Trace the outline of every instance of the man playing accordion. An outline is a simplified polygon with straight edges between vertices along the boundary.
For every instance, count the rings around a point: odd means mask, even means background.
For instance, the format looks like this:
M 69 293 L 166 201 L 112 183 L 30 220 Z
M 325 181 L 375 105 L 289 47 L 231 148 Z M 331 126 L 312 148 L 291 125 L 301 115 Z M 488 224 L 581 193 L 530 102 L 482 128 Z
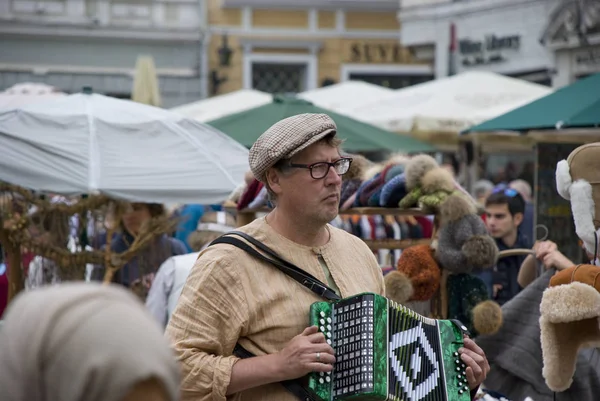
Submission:
M 330 343 L 316 326 L 307 327 L 309 307 L 323 298 L 269 263 L 231 244 L 219 243 L 210 246 L 200 254 L 190 274 L 166 331 L 182 368 L 182 400 L 251 400 L 298 401 L 298 396 L 280 383 L 304 378 L 311 372 L 331 372 L 336 359 Z M 275 208 L 266 216 L 238 229 L 274 251 L 282 258 L 323 282 L 341 298 L 365 292 L 385 295 L 382 272 L 372 252 L 361 239 L 329 224 L 338 214 L 342 177 L 347 172 L 352 160 L 341 155 L 341 142 L 336 136 L 337 127 L 329 116 L 322 114 L 301 114 L 281 120 L 266 131 L 253 145 L 249 154 L 250 167 L 256 179 L 266 187 Z M 490 367 L 484 353 L 474 342 L 467 338 L 460 353 L 472 395 L 485 378 Z M 240 346 L 255 357 L 242 358 L 233 350 Z

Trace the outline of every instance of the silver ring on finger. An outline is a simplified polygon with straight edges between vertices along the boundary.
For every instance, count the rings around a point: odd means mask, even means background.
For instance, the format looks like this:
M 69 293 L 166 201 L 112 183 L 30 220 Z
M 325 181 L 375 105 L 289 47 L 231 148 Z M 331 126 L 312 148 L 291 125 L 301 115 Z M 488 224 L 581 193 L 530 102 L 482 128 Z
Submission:
M 318 363 L 320 360 L 321 355 L 320 352 L 317 352 L 316 355 L 316 359 Z

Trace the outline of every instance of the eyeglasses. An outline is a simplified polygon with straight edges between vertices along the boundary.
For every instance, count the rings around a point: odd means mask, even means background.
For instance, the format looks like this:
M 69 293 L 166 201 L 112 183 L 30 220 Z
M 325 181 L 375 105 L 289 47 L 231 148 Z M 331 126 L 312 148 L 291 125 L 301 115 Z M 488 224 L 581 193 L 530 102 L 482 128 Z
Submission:
M 321 179 L 326 177 L 331 167 L 333 167 L 335 172 L 339 175 L 343 175 L 347 173 L 353 160 L 352 158 L 342 158 L 334 162 L 319 162 L 308 165 L 304 164 L 296 164 L 292 163 L 288 164 L 288 167 L 295 168 L 302 168 L 310 170 L 311 177 L 314 179 Z

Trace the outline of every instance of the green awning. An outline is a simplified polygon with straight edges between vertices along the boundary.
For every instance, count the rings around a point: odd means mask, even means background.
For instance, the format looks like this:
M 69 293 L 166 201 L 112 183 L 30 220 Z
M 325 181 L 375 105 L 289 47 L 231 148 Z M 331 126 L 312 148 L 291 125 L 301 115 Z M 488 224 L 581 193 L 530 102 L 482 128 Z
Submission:
M 509 131 L 550 130 L 572 128 L 590 128 L 600 126 L 600 73 L 579 80 L 548 95 L 519 108 L 470 128 L 462 132 L 462 134 L 474 132 Z
M 294 115 L 306 113 L 323 113 L 329 115 L 336 123 L 339 137 L 345 140 L 343 147 L 346 151 L 360 152 L 386 150 L 408 153 L 423 152 L 433 152 L 437 149 L 429 144 L 407 136 L 400 135 L 325 109 L 320 108 L 305 100 L 290 96 L 281 96 L 275 95 L 272 103 L 220 118 L 206 123 L 228 135 L 245 146 L 251 147 L 261 134 L 278 121 Z

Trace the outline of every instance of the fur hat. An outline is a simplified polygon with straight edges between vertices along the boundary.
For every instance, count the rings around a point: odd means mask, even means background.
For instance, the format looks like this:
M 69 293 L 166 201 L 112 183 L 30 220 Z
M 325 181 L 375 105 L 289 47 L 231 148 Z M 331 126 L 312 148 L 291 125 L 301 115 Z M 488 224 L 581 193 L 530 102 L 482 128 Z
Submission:
M 550 281 L 549 288 L 544 291 L 540 308 L 540 321 L 543 364 L 543 375 L 549 388 L 554 391 L 564 391 L 570 387 L 575 370 L 575 363 L 579 349 L 600 346 L 600 267 L 592 265 L 578 265 L 557 273 Z M 573 151 L 566 160 L 558 162 L 556 172 L 557 191 L 564 198 L 570 201 L 577 236 L 582 240 L 588 253 L 594 255 L 594 263 L 598 264 L 598 243 L 600 236 L 600 142 L 580 146 Z
M 591 254 L 598 251 L 598 242 L 600 238 L 600 141 L 580 146 L 573 151 L 566 160 L 561 160 L 557 165 L 556 174 L 557 192 L 565 199 L 571 201 L 571 207 L 577 235 L 582 240 L 587 251 Z
M 385 278 L 387 296 L 395 301 L 403 304 L 408 301 L 422 301 L 431 299 L 438 290 L 440 285 L 441 271 L 434 257 L 434 250 L 428 245 L 416 245 L 408 248 L 403 251 L 397 263 L 397 269 L 389 273 Z
M 549 288 L 544 291 L 540 307 L 540 316 L 541 342 L 543 361 L 543 368 L 542 373 L 549 388 L 554 391 L 564 391 L 570 387 L 575 370 L 577 355 L 580 348 L 589 347 L 600 347 L 600 267 L 592 265 L 577 265 L 559 272 L 551 278 Z

